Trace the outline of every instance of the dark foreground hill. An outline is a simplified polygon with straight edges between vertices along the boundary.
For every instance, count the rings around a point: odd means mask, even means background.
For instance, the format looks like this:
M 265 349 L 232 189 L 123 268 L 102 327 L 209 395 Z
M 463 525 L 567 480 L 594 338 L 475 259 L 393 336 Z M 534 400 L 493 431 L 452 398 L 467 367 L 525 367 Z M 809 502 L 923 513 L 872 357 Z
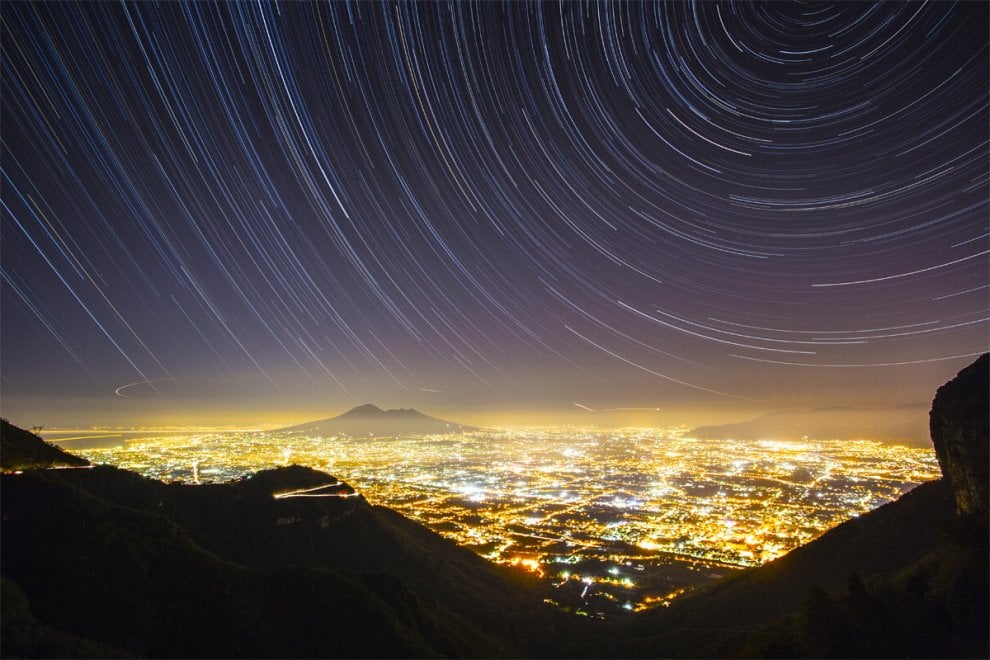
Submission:
M 375 436 L 392 436 L 408 434 L 427 435 L 436 435 L 474 431 L 476 428 L 429 416 L 413 409 L 397 409 L 383 410 L 372 404 L 364 404 L 335 417 L 307 422 L 280 430 L 314 433 L 326 435 Z
M 5 419 L 0 419 L 0 467 L 4 471 L 21 470 L 35 468 L 45 468 L 59 466 L 82 466 L 90 464 L 86 460 L 64 451 L 60 448 L 49 444 L 36 435 L 12 425 Z
M 554 630 L 562 615 L 547 608 L 532 582 L 484 560 L 387 509 L 373 506 L 332 477 L 300 466 L 262 472 L 235 484 L 194 486 L 156 482 L 122 470 L 104 466 L 77 470 L 35 470 L 3 475 L 2 656 L 305 657 L 512 656 L 539 653 L 539 638 Z

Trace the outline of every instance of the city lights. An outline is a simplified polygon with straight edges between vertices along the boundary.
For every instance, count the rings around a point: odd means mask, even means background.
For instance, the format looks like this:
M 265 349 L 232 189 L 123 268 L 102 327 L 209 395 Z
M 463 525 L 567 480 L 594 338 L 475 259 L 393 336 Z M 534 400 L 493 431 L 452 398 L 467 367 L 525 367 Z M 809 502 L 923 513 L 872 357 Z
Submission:
M 597 596 L 601 608 L 641 609 L 667 603 L 686 589 L 742 567 L 761 564 L 809 541 L 839 523 L 891 501 L 916 484 L 940 476 L 932 450 L 886 444 L 871 440 L 721 441 L 686 438 L 681 429 L 526 429 L 480 431 L 453 436 L 403 436 L 392 438 L 311 437 L 304 434 L 280 432 L 147 435 L 115 446 L 75 450 L 94 462 L 111 464 L 162 480 L 205 483 L 235 479 L 255 471 L 295 463 L 322 470 L 349 484 L 371 503 L 388 506 L 485 557 L 549 579 L 560 590 L 575 589 L 582 601 Z M 282 496 L 350 496 L 349 491 L 322 490 Z

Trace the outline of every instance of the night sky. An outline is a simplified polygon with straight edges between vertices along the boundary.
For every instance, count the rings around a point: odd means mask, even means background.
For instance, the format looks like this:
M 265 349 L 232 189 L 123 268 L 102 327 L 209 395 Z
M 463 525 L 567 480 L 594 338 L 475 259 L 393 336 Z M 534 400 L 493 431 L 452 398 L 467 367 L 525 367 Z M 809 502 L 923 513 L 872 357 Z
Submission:
M 175 422 L 265 424 L 335 414 L 359 403 L 412 407 L 464 421 L 550 419 L 589 421 L 608 408 L 661 408 L 653 423 L 826 405 L 897 406 L 928 403 L 937 387 L 988 347 L 988 4 L 984 2 L 606 4 L 496 3 L 410 4 L 2 3 L 2 413 L 16 424 Z

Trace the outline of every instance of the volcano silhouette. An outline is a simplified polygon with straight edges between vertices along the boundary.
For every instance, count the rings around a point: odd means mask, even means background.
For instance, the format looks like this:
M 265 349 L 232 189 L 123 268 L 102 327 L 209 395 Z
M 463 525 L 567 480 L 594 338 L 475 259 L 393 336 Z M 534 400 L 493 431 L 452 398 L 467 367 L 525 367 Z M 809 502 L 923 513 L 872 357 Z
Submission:
M 283 429 L 281 431 L 304 432 L 326 435 L 340 434 L 358 436 L 436 435 L 467 432 L 477 430 L 476 428 L 429 416 L 413 409 L 396 409 L 384 410 L 368 402 L 335 417 L 307 422 Z

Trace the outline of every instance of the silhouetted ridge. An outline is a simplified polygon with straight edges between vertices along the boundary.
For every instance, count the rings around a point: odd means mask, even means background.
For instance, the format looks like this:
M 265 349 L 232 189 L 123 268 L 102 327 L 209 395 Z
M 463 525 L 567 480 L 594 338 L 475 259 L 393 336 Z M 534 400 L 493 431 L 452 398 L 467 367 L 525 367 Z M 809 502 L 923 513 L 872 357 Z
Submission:
M 4 471 L 57 466 L 84 466 L 89 465 L 88 461 L 64 451 L 60 448 L 49 444 L 40 437 L 34 434 L 10 424 L 6 419 L 0 419 L 0 466 Z
M 871 409 L 862 409 L 843 406 L 820 407 L 812 410 L 772 412 L 754 419 L 725 424 L 696 427 L 686 435 L 693 437 L 711 439 L 758 440 L 763 439 L 788 440 L 794 441 L 806 438 L 822 440 L 871 438 L 896 441 L 918 446 L 928 446 L 928 432 L 922 416 L 917 413 L 924 409 L 919 405 L 915 413 L 914 406 L 905 406 Z
M 467 432 L 477 430 L 476 428 L 429 416 L 413 409 L 396 409 L 384 410 L 368 402 L 335 417 L 308 422 L 283 429 L 282 431 L 315 433 L 325 435 L 373 436 L 419 435 L 431 435 Z
M 298 466 L 262 471 L 233 483 L 198 486 L 162 483 L 106 465 L 86 470 L 31 470 L 2 477 L 3 603 L 2 657 L 98 656 L 195 657 L 338 657 L 519 656 L 553 625 L 558 614 L 543 604 L 533 580 L 491 563 L 386 508 L 371 506 L 346 483 L 316 470 Z
M 337 417 L 339 418 L 350 417 L 367 417 L 384 415 L 385 411 L 373 404 L 368 403 L 355 407 Z
M 297 465 L 292 465 L 287 467 L 268 469 L 259 471 L 235 483 L 236 487 L 249 487 L 250 489 L 266 496 L 297 489 L 304 489 L 329 484 L 337 484 L 346 486 L 346 484 L 327 474 L 314 469 Z

